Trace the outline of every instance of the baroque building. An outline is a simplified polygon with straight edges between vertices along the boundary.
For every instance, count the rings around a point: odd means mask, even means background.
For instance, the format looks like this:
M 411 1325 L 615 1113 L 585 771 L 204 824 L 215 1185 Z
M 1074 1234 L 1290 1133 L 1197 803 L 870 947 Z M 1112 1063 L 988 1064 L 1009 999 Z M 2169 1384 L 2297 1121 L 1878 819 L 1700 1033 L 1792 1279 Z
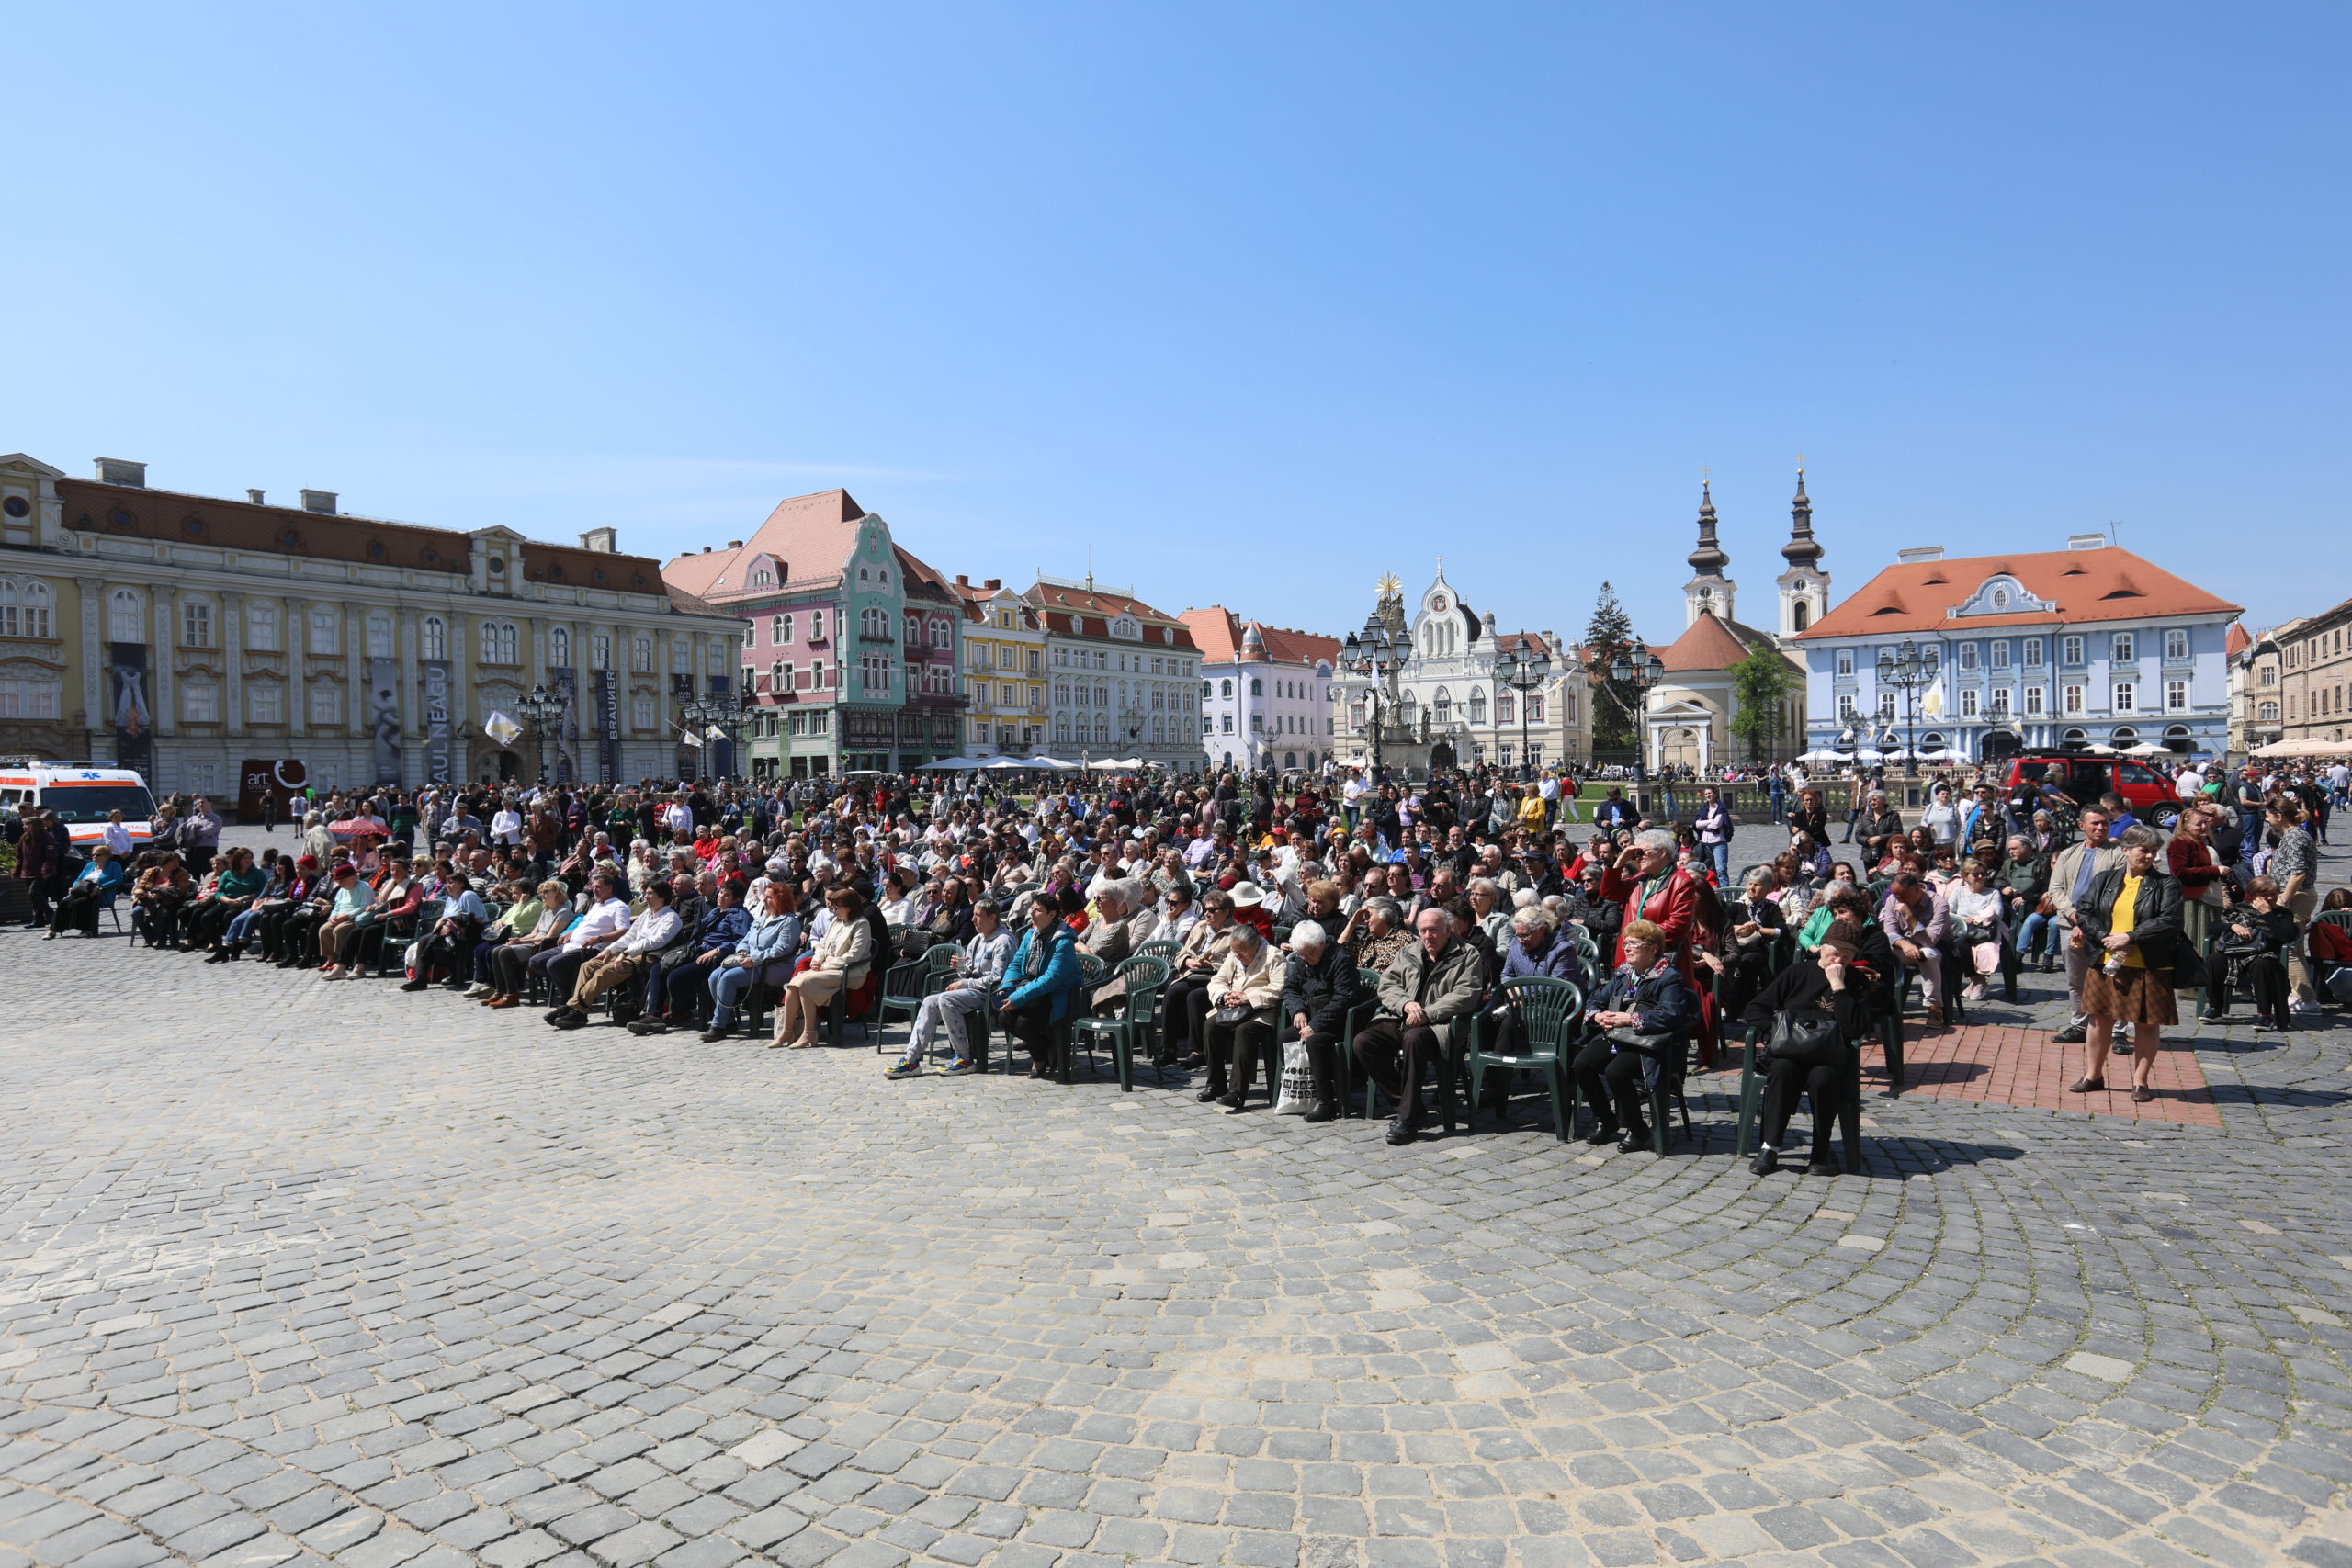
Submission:
M 240 501 L 150 488 L 143 463 L 99 458 L 95 480 L 79 480 L 24 453 L 0 457 L 0 750 L 137 768 L 157 791 L 236 792 L 248 763 L 301 762 L 313 787 L 535 777 L 541 761 L 556 776 L 618 782 L 675 773 L 678 703 L 688 695 L 729 690 L 737 630 L 733 620 L 665 584 L 657 562 L 618 552 L 612 528 L 591 529 L 575 547 L 536 542 L 505 526 L 455 531 L 344 513 L 334 492 L 303 490 L 299 507 L 270 505 L 257 489 Z M 555 716 L 503 742 L 484 731 L 493 714 L 518 720 L 535 687 L 557 702 Z
M 1135 760 L 1181 772 L 1200 766 L 1198 654 L 1187 626 L 1136 598 L 1132 590 L 1114 590 L 1092 579 L 1067 580 L 1040 575 L 1025 595 L 1045 632 L 1051 729 L 1046 750 L 1062 761 Z
M 1182 617 L 1201 652 L 1202 702 L 1201 750 L 1209 768 L 1318 769 L 1333 752 L 1336 726 L 1329 692 L 1340 648 L 1336 638 L 1242 620 L 1220 605 L 1185 611 Z
M 1718 518 L 1709 485 L 1703 483 L 1696 547 L 1687 558 L 1694 575 L 1685 585 L 1686 626 L 1679 637 L 1657 652 L 1662 673 L 1645 696 L 1642 742 L 1649 768 L 1686 767 L 1702 773 L 1730 762 L 1786 758 L 1801 749 L 1804 725 L 1803 665 L 1785 651 L 1794 635 L 1818 620 L 1826 604 L 1829 578 L 1818 566 L 1823 551 L 1811 534 L 1811 507 L 1800 473 L 1792 508 L 1792 538 L 1781 550 L 1788 568 L 1776 581 L 1779 604 L 1778 635 L 1749 626 L 1736 619 L 1736 583 L 1725 573 L 1731 560 L 1718 539 Z M 1775 739 L 1762 760 L 1749 755 L 1754 748 L 1735 743 L 1733 724 L 1740 710 L 1736 667 L 1757 652 L 1783 661 L 1787 671 Z
M 956 751 L 963 705 L 956 660 L 964 607 L 955 590 L 925 563 L 896 545 L 887 522 L 839 489 L 781 501 L 750 537 L 674 558 L 660 570 L 672 586 L 739 617 L 741 689 L 753 695 L 744 742 L 753 777 L 823 777 L 857 770 L 906 771 Z
M 1481 615 L 1466 604 L 1444 576 L 1442 562 L 1408 615 L 1400 581 L 1392 573 L 1382 577 L 1373 616 L 1400 654 L 1375 674 L 1341 666 L 1331 684 L 1333 749 L 1337 761 L 1350 766 L 1383 765 L 1420 774 L 1434 767 L 1487 765 L 1518 769 L 1584 762 L 1590 755 L 1589 711 L 1581 651 L 1551 632 L 1500 631 L 1492 614 Z M 1521 650 L 1543 653 L 1549 666 L 1543 682 L 1523 694 L 1502 678 Z

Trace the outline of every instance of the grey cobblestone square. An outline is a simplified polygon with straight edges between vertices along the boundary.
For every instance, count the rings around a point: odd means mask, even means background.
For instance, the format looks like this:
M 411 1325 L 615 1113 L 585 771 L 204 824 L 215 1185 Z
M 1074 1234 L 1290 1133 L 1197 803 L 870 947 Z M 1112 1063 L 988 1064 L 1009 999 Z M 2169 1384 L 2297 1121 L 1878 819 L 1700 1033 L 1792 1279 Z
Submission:
M 2085 1568 L 2352 1562 L 2352 1034 L 2327 1017 L 2289 1037 L 2184 1031 L 2222 1109 L 2218 1128 L 2154 1123 L 1912 1095 L 1869 1101 L 1866 1176 L 1754 1179 L 1729 1157 L 1727 1082 L 1692 1078 L 1694 1139 L 1663 1158 L 1563 1145 L 1524 1124 L 1390 1149 L 1372 1125 L 1222 1116 L 1152 1082 L 884 1081 L 869 1048 L 796 1053 L 539 1024 L 368 982 L 327 986 L 247 965 L 207 966 L 112 939 L 45 944 L 0 932 L 19 1001 L 0 1108 L 0 1564 L 166 1562 L 726 1568 L 740 1562 L 1020 1568 L 1159 1562 L 1272 1568 L 1535 1568 L 1713 1563 L 1957 1568 L 2031 1559 Z M 2047 1017 L 2050 982 L 2032 975 L 2018 1018 Z

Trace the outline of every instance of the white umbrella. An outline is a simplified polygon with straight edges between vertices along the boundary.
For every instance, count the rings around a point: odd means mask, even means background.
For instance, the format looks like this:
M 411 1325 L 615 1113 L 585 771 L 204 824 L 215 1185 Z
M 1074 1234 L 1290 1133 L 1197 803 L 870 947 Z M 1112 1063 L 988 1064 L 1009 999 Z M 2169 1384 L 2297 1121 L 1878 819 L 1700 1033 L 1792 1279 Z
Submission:
M 1077 771 L 1080 765 L 1046 756 L 1022 758 L 1007 756 L 989 759 L 978 764 L 980 771 L 1033 771 L 1057 772 Z
M 2352 742 L 2324 740 L 2317 738 L 2296 738 L 2277 741 L 2254 750 L 2249 754 L 2255 758 L 2270 759 L 2305 758 L 2352 754 Z
M 970 758 L 959 756 L 941 760 L 922 765 L 918 771 L 972 771 L 984 765 L 981 761 Z
M 1885 756 L 1876 750 L 1865 748 L 1858 750 L 1853 754 L 1853 760 L 1859 762 L 1874 763 L 1885 761 Z
M 1825 748 L 1814 750 L 1801 754 L 1796 760 L 1800 761 L 1812 762 L 1834 762 L 1843 761 L 1843 754 Z

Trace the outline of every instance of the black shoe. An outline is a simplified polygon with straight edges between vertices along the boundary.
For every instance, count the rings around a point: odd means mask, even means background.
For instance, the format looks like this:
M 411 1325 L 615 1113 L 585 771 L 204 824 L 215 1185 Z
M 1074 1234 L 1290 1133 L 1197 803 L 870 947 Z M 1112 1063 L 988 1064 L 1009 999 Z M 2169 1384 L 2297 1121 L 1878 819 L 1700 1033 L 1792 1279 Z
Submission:
M 574 1030 L 584 1027 L 589 1021 L 586 1014 L 566 1008 L 554 1020 L 555 1027 L 566 1030 Z
M 216 950 L 209 954 L 204 962 L 209 964 L 217 964 L 227 961 L 228 955 L 223 951 Z
M 1313 1123 L 1326 1122 L 1338 1119 L 1340 1114 L 1336 1102 L 1327 1100 L 1319 1100 L 1313 1102 L 1303 1119 L 1305 1122 Z
M 1601 1145 L 1615 1142 L 1620 1135 L 1615 1124 L 1603 1122 L 1583 1139 L 1588 1145 Z
M 543 1021 L 551 1026 L 560 1026 L 563 1020 L 570 1015 L 571 1010 L 568 1006 L 560 1005 L 543 1015 Z
M 1416 1141 L 1418 1135 L 1416 1126 L 1404 1117 L 1400 1116 L 1392 1120 L 1385 1134 L 1386 1142 L 1392 1145 L 1408 1145 Z
M 2055 959 L 2048 955 L 2044 955 L 2041 961 L 2040 972 L 2046 975 L 2056 973 L 2058 966 Z
M 1834 1177 L 1843 1174 L 1841 1168 L 1835 1160 L 1824 1157 L 1811 1160 L 1806 1166 L 1804 1175 L 1811 1177 Z
M 704 1031 L 699 1037 L 701 1043 L 718 1043 L 727 1038 L 727 1031 L 713 1028 Z
M 1196 1101 L 1205 1104 L 1218 1101 L 1227 1092 L 1223 1086 L 1212 1085 L 1196 1092 Z
M 2087 1038 L 2085 1028 L 2069 1026 L 2058 1032 L 2052 1036 L 2052 1043 L 2060 1044 L 2084 1043 Z
M 1635 1152 L 1651 1147 L 1653 1144 L 1653 1134 L 1646 1129 L 1627 1131 L 1618 1141 L 1616 1145 L 1619 1152 L 1627 1153 Z
M 665 1021 L 655 1019 L 640 1019 L 628 1025 L 628 1032 L 635 1035 L 646 1036 L 669 1032 L 669 1026 Z
M 401 991 L 413 993 L 425 991 L 429 987 L 430 982 L 421 977 L 407 981 L 398 987 Z
M 1751 1161 L 1749 1168 L 1751 1174 L 1758 1176 L 1772 1175 L 1779 1168 L 1777 1152 L 1770 1147 L 1759 1149 Z
M 1215 1102 L 1223 1107 L 1227 1114 L 1237 1114 L 1244 1112 L 1248 1108 L 1246 1099 L 1238 1093 L 1219 1097 Z

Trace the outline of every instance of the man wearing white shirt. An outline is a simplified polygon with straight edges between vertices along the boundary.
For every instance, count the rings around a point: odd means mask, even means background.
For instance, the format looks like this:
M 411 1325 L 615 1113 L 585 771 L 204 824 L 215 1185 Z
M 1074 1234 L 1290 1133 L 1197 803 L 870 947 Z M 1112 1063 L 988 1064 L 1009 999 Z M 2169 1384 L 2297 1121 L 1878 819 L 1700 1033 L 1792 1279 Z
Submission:
M 103 840 L 119 864 L 130 865 L 134 845 L 132 837 L 124 819 L 123 814 L 119 808 L 110 811 L 108 820 L 102 831 Z
M 570 1001 L 545 1015 L 546 1022 L 561 1029 L 577 1029 L 588 1022 L 587 1010 L 604 992 L 623 984 L 650 969 L 659 953 L 677 938 L 683 926 L 667 883 L 654 879 L 643 888 L 644 908 L 618 936 L 607 942 L 579 969 Z M 601 903 L 582 923 L 596 917 L 604 907 Z
M 628 906 L 617 897 L 621 885 L 617 873 L 608 868 L 596 870 L 590 878 L 591 908 L 567 931 L 561 942 L 530 956 L 528 969 L 541 977 L 550 996 L 568 997 L 581 970 L 605 947 L 623 937 L 630 922 Z
M 491 833 L 494 842 L 510 847 L 520 843 L 523 825 L 521 814 L 510 801 L 503 804 L 493 816 L 491 826 Z
M 672 832 L 683 830 L 692 835 L 694 829 L 694 821 L 688 795 L 685 792 L 679 792 L 673 800 L 664 810 L 663 820 L 665 829 Z

